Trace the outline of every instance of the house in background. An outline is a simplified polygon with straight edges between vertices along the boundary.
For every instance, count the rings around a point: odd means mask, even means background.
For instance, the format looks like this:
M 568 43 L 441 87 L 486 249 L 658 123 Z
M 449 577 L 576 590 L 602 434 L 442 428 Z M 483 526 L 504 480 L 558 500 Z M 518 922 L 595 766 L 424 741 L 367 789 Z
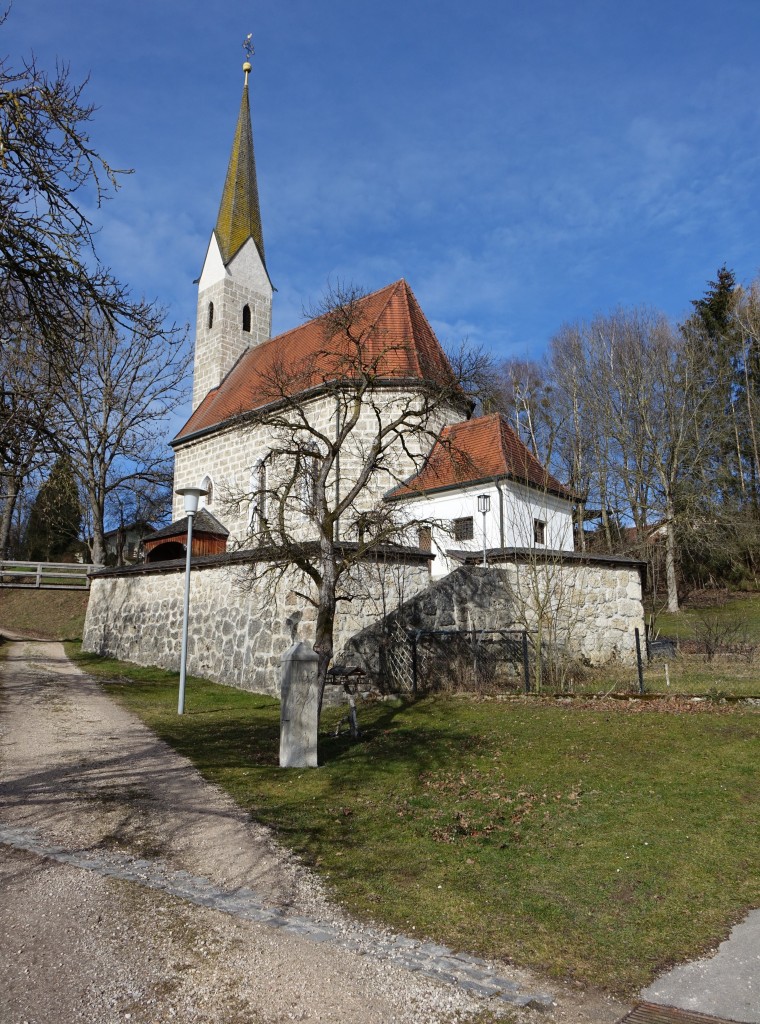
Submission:
M 152 532 L 154 528 L 152 524 L 145 521 L 138 520 L 131 523 L 127 523 L 107 532 L 104 536 L 106 557 L 106 564 L 119 566 L 134 564 L 140 561 L 143 556 L 142 540 L 144 536 Z

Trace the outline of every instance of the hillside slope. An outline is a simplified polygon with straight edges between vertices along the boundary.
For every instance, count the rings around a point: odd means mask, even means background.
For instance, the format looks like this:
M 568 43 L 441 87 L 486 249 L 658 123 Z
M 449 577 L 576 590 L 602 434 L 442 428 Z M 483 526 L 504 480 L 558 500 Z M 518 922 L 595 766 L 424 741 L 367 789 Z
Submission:
M 81 638 L 89 593 L 72 590 L 22 590 L 21 589 L 0 589 L 0 635 L 4 628 L 31 637 L 59 640 Z

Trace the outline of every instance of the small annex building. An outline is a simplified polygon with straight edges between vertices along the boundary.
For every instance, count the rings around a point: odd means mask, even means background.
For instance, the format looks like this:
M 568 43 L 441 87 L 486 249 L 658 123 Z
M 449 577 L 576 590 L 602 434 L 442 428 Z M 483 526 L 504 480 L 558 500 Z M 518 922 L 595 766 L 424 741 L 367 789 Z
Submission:
M 288 572 L 263 589 L 241 581 L 247 565 L 266 562 L 272 518 L 284 487 L 293 498 L 287 526 L 299 542 L 315 541 L 309 505 L 312 439 L 339 431 L 347 413 L 335 381 L 350 378 L 353 368 L 371 382 L 355 408 L 356 422 L 329 483 L 336 496 L 355 495 L 334 526 L 333 544 L 365 546 L 379 507 L 401 527 L 391 543 L 382 537 L 368 554 L 368 572 L 351 575 L 336 627 L 336 651 L 391 610 L 424 593 L 485 550 L 487 564 L 502 564 L 512 550 L 572 555 L 575 495 L 541 465 L 499 413 L 477 417 L 409 284 L 403 278 L 355 300 L 351 331 L 341 331 L 324 315 L 271 338 L 273 288 L 266 259 L 254 155 L 247 63 L 243 91 L 220 206 L 199 276 L 191 415 L 171 443 L 175 456 L 174 489 L 196 485 L 208 493 L 195 519 L 193 535 L 193 629 L 188 652 L 189 671 L 260 692 L 276 693 L 279 658 L 292 639 L 288 623 L 300 620 L 300 638 L 307 641 L 316 615 L 304 597 L 304 583 Z M 145 564 L 94 574 L 84 637 L 84 649 L 143 663 L 177 667 L 187 524 L 181 497 L 175 496 L 172 524 L 144 538 Z M 603 645 L 605 656 L 628 657 L 633 647 L 633 622 L 643 625 L 639 568 L 631 564 L 585 569 L 580 588 L 594 586 L 614 618 L 616 639 Z M 358 489 L 355 485 L 379 425 L 406 423 L 411 411 L 416 417 L 414 430 L 398 429 L 384 456 Z M 298 443 L 282 444 L 282 427 L 290 416 L 303 426 Z M 472 609 L 467 621 L 487 620 L 493 609 Z M 262 413 L 283 410 L 279 429 Z
M 388 493 L 388 500 L 405 504 L 414 519 L 431 521 L 426 540 L 435 556 L 431 574 L 436 578 L 446 575 L 462 562 L 463 553 L 483 551 L 487 561 L 506 548 L 563 551 L 573 551 L 573 510 L 578 497 L 545 469 L 513 431 L 502 414 L 496 413 L 445 426 L 421 472 Z
M 188 530 L 188 518 L 185 516 L 163 528 L 147 534 L 142 540 L 146 563 L 151 563 L 184 557 L 186 553 Z M 222 554 L 226 552 L 229 531 L 203 506 L 195 516 L 192 541 L 192 556 L 200 556 Z

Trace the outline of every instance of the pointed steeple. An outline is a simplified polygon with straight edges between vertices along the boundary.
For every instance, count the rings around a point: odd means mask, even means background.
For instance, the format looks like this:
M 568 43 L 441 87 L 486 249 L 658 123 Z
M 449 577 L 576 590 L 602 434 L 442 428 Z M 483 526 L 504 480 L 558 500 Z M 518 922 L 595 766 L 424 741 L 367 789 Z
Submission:
M 244 351 L 267 340 L 271 334 L 273 288 L 265 263 L 248 94 L 248 75 L 251 67 L 247 60 L 243 66 L 245 81 L 233 146 L 216 224 L 211 235 L 199 281 L 193 383 L 193 409 L 197 408 L 211 390 L 216 389 Z M 244 45 L 249 53 L 250 36 Z
M 248 77 L 251 66 L 247 61 L 243 66 L 245 79 L 240 108 L 232 149 L 215 229 L 215 233 L 224 264 L 228 265 L 249 238 L 253 238 L 262 264 L 266 267 L 255 164 L 248 89 Z

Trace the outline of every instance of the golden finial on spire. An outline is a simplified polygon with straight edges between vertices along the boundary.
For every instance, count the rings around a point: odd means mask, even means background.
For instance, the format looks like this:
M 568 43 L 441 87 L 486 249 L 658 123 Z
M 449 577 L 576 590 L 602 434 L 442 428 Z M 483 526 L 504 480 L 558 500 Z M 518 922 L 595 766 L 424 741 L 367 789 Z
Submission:
M 251 70 L 251 59 L 254 55 L 254 48 L 252 42 L 252 33 L 249 33 L 243 43 L 243 48 L 247 58 L 243 64 L 243 68 L 245 75 L 245 84 L 247 87 L 248 79 L 248 75 Z

